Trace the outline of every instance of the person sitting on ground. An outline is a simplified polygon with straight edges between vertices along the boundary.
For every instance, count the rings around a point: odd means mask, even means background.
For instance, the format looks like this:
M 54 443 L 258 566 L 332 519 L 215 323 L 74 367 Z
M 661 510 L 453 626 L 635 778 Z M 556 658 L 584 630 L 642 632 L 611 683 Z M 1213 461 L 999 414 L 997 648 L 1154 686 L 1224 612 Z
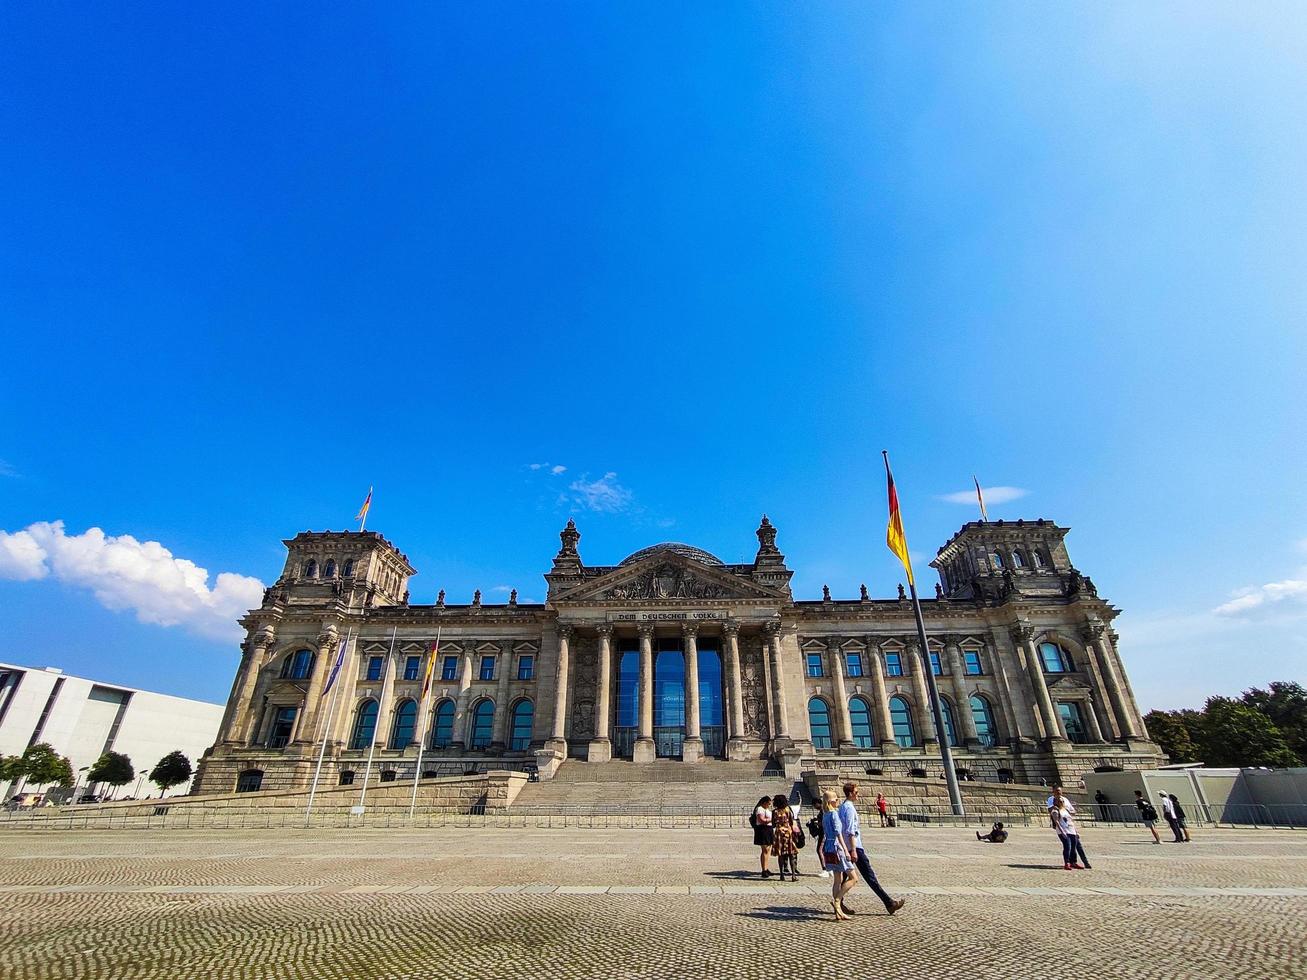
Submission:
M 1002 843 L 1006 841 L 1008 837 L 1008 833 L 1004 828 L 1003 822 L 995 822 L 988 834 L 982 835 L 976 832 L 977 840 L 994 843 Z

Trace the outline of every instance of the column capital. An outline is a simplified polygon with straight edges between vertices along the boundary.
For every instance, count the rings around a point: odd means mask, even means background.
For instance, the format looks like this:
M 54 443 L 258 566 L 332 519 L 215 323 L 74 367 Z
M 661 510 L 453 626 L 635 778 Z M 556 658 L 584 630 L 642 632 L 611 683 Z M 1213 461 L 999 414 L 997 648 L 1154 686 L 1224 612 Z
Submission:
M 826 646 L 828 651 L 837 652 L 841 652 L 845 638 L 838 636 L 828 636 L 826 639 Z
M 316 639 L 319 647 L 329 647 L 338 641 L 339 634 L 334 626 L 327 626 L 318 635 Z
M 570 640 L 574 634 L 575 628 L 569 624 L 560 624 L 557 627 L 557 633 L 560 639 L 565 640 Z
M 642 623 L 637 625 L 637 634 L 642 639 L 652 639 L 655 633 L 655 626 L 650 623 Z
M 274 644 L 276 640 L 276 632 L 274 628 L 270 626 L 265 626 L 251 634 L 250 641 L 250 645 L 254 648 L 266 648 Z
M 1023 645 L 1032 641 L 1034 636 L 1034 630 L 1029 624 L 1023 623 L 1018 623 L 1009 627 L 1009 633 L 1013 642 L 1019 645 Z
M 1107 628 L 1103 623 L 1096 621 L 1088 621 L 1081 626 L 1080 631 L 1081 638 L 1087 643 L 1095 643 L 1100 641 L 1107 633 Z
M 726 620 L 721 624 L 721 628 L 724 635 L 729 636 L 738 636 L 741 628 L 740 623 L 734 620 Z
M 597 634 L 601 637 L 611 638 L 615 629 L 610 623 L 602 623 L 595 627 Z
M 958 634 L 946 634 L 936 637 L 943 643 L 945 651 L 955 651 L 960 649 L 961 644 L 963 637 Z
M 698 622 L 684 622 L 681 627 L 682 635 L 686 638 L 696 638 L 700 628 Z
M 769 620 L 762 623 L 762 630 L 765 636 L 770 640 L 774 639 L 779 635 L 781 628 L 781 624 L 779 620 Z

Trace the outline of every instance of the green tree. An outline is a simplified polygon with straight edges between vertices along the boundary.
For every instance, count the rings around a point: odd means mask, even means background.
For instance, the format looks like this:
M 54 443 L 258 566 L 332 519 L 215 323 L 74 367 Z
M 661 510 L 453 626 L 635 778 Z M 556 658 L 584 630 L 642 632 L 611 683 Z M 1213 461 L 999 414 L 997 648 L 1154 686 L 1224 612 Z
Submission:
M 1209 766 L 1249 767 L 1262 766 L 1281 768 L 1299 765 L 1300 761 L 1288 746 L 1282 733 L 1266 714 L 1242 701 L 1223 697 L 1211 697 L 1205 705 L 1202 729 L 1198 744 L 1201 759 Z
M 90 769 L 87 776 L 88 784 L 99 783 L 106 783 L 112 786 L 120 787 L 132 781 L 137 776 L 129 757 L 121 753 L 110 751 L 103 754 Z
M 179 750 L 172 752 L 165 756 L 156 764 L 149 777 L 151 782 L 158 786 L 162 792 L 189 779 L 193 771 L 191 763 L 187 756 Z
M 1244 703 L 1265 713 L 1282 733 L 1288 746 L 1300 759 L 1307 760 L 1307 689 L 1297 682 L 1276 681 L 1270 683 L 1267 690 L 1252 688 L 1241 695 Z
M 20 772 L 31 784 L 38 786 L 56 784 L 70 787 L 73 783 L 73 770 L 70 761 L 65 757 L 58 755 L 48 743 L 36 743 L 26 749 L 19 762 Z
M 19 756 L 0 756 L 0 782 L 17 780 L 22 777 L 22 758 Z
M 1174 763 L 1201 762 L 1197 743 L 1203 721 L 1201 713 L 1191 710 L 1168 711 L 1152 710 L 1143 718 L 1151 738 Z

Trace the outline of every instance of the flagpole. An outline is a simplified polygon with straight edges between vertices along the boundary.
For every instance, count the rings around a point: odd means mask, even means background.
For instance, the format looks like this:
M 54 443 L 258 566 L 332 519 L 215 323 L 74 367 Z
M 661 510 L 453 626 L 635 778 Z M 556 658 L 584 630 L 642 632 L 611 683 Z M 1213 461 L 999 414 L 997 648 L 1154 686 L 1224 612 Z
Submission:
M 331 732 L 335 706 L 339 696 L 340 677 L 336 676 L 336 681 L 328 707 L 326 727 L 323 734 L 305 814 L 306 827 L 310 826 L 310 819 L 324 758 L 326 742 Z M 354 629 L 351 627 L 347 635 L 346 641 L 347 645 L 352 639 Z
M 887 530 L 887 544 L 901 561 L 907 573 L 918 636 L 923 671 L 927 684 L 927 694 L 938 742 L 940 746 L 945 777 L 954 816 L 964 817 L 965 813 L 934 674 L 929 657 L 928 641 L 911 563 L 898 500 L 887 451 L 882 451 L 887 478 L 889 502 L 890 520 Z
M 409 815 L 410 822 L 414 815 L 425 742 L 425 732 L 427 716 L 427 696 L 430 691 L 424 691 L 422 696 L 421 715 L 418 731 L 419 750 L 415 771 Z M 430 655 L 432 659 L 428 667 L 428 681 L 426 685 L 430 689 L 429 679 L 430 673 L 434 666 L 434 660 L 437 654 L 441 632 L 441 626 L 438 626 L 435 644 Z
M 380 715 L 380 709 L 384 700 L 384 685 L 388 678 L 392 665 L 393 653 L 397 631 L 397 626 L 392 628 L 392 636 L 390 646 L 382 676 L 383 696 L 378 699 L 378 714 L 377 725 L 384 725 L 385 721 Z M 360 814 L 362 814 L 377 740 L 375 727 L 370 747 L 358 807 Z

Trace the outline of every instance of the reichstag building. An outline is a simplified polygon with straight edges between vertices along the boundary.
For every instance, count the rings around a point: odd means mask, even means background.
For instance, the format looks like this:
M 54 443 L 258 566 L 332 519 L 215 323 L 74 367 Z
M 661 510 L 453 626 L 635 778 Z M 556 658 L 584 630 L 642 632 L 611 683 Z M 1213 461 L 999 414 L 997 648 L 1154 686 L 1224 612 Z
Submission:
M 531 769 L 550 779 L 562 765 L 638 765 L 666 758 L 697 766 L 716 760 L 768 760 L 795 775 L 837 756 L 892 775 L 940 775 L 940 738 L 948 739 L 963 778 L 1025 782 L 1074 778 L 1088 770 L 1147 768 L 1162 760 L 1146 731 L 1110 625 L 1118 612 L 1072 564 L 1063 542 L 1068 530 L 1047 520 L 967 523 L 937 553 L 935 598 L 922 601 L 930 641 L 922 658 L 910 601 L 903 596 L 846 598 L 795 599 L 775 527 L 764 516 L 753 561 L 732 564 L 693 546 L 667 542 L 638 551 L 614 565 L 586 565 L 578 548 L 581 534 L 569 520 L 549 573 L 546 602 L 469 603 L 411 604 L 406 583 L 415 572 L 404 555 L 377 532 L 303 532 L 287 542 L 285 571 L 242 622 L 248 634 L 217 742 L 202 759 L 196 793 L 306 787 L 325 737 L 324 785 L 351 783 L 372 756 L 373 780 L 413 779 L 418 765 L 430 776 L 492 768 Z M 942 695 L 945 732 L 937 732 L 926 700 L 928 668 Z M 323 692 L 342 638 L 348 640 L 337 691 Z M 421 698 L 428 654 L 440 636 L 429 695 Z

